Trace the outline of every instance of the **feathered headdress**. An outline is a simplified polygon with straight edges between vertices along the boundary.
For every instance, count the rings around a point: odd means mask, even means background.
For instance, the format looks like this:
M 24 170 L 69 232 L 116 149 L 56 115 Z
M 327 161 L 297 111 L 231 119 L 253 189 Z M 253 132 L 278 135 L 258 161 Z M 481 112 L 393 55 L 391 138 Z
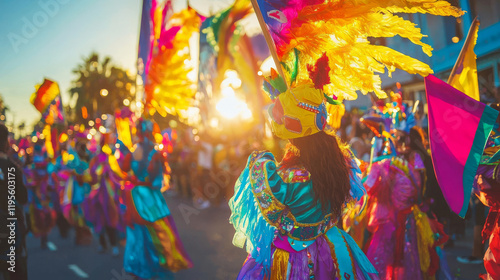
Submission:
M 463 12 L 446 1 L 430 0 L 252 0 L 256 12 L 281 77 L 280 88 L 271 88 L 272 96 L 277 97 L 280 92 L 288 94 L 299 88 L 315 89 L 298 95 L 320 97 L 331 103 L 337 103 L 345 99 L 350 100 L 357 99 L 357 91 L 364 93 L 373 92 L 380 98 L 385 98 L 386 94 L 381 88 L 381 79 L 378 73 L 384 73 L 386 69 L 390 74 L 398 68 L 412 74 L 426 76 L 433 72 L 427 64 L 385 46 L 371 44 L 370 38 L 401 36 L 422 47 L 423 52 L 430 56 L 433 48 L 421 41 L 424 36 L 414 23 L 393 13 L 420 13 L 444 16 L 461 16 Z M 280 134 L 280 129 L 274 133 L 283 138 L 294 138 L 288 133 Z M 269 89 L 274 84 L 268 80 L 265 86 Z M 297 137 L 306 136 L 304 129 Z
M 391 96 L 392 102 L 384 104 L 382 100 L 367 111 L 367 113 L 359 120 L 374 132 L 375 136 L 380 137 L 389 137 L 396 130 L 405 131 L 403 132 L 409 133 L 410 129 L 416 125 L 414 113 L 418 105 L 417 102 L 414 106 L 410 106 L 407 104 L 402 102 L 402 96 L 398 93 L 392 93 Z

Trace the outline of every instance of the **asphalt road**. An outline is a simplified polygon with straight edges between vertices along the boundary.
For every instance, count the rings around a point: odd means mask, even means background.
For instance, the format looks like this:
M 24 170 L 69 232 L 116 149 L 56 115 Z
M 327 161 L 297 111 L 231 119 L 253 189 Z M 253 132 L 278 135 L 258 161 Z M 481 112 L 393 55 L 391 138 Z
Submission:
M 199 210 L 193 207 L 190 201 L 178 198 L 167 197 L 167 202 L 174 218 L 182 240 L 194 263 L 194 268 L 176 273 L 176 280 L 235 279 L 246 256 L 245 250 L 233 246 L 231 242 L 234 230 L 228 222 L 230 212 L 227 206 L 212 207 L 204 210 Z M 74 235 L 73 231 L 67 239 L 60 238 L 55 228 L 48 237 L 52 248 L 41 250 L 40 241 L 32 236 L 28 236 L 27 241 L 29 253 L 29 279 L 36 280 L 70 280 L 74 279 L 111 280 L 134 280 L 122 269 L 123 255 L 123 247 L 118 257 L 113 257 L 110 252 L 102 254 L 98 252 L 98 241 L 95 237 L 92 245 L 84 247 L 73 245 Z M 452 274 L 458 280 L 478 279 L 478 274 L 484 271 L 483 265 L 464 265 L 456 262 L 456 256 L 470 254 L 472 241 L 471 230 L 467 230 L 465 238 L 456 242 L 454 247 L 446 251 L 447 257 Z
M 176 274 L 176 279 L 181 280 L 214 279 L 235 279 L 246 256 L 245 250 L 232 246 L 232 238 L 235 230 L 228 222 L 230 212 L 228 206 L 212 207 L 203 210 L 199 210 L 193 207 L 191 201 L 174 198 L 167 198 L 167 202 L 174 218 L 183 243 L 194 264 L 192 269 L 182 271 Z M 66 239 L 60 238 L 57 229 L 53 228 L 48 240 L 58 248 L 54 251 L 49 249 L 41 250 L 40 240 L 28 235 L 27 242 L 29 257 L 28 261 L 29 279 L 38 280 L 59 279 L 132 280 L 123 269 L 123 246 L 120 250 L 120 256 L 114 258 L 110 252 L 102 254 L 98 252 L 98 241 L 95 237 L 92 245 L 83 247 L 74 245 L 74 232 Z

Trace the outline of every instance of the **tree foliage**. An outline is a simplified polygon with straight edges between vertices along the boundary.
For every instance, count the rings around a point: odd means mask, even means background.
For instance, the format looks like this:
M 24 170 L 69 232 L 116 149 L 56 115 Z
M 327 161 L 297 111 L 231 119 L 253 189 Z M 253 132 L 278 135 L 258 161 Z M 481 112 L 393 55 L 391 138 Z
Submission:
M 73 108 L 74 112 L 72 115 L 77 123 L 81 123 L 88 119 L 94 119 L 102 114 L 113 114 L 116 108 L 122 107 L 123 99 L 132 99 L 134 90 L 135 78 L 128 74 L 127 71 L 112 65 L 110 57 L 106 57 L 100 61 L 98 53 L 92 53 L 89 57 L 84 59 L 83 63 L 74 68 L 72 72 L 77 76 L 72 82 L 72 87 L 70 90 L 70 98 L 76 98 L 76 103 Z M 87 111 L 87 118 L 81 115 L 83 106 Z

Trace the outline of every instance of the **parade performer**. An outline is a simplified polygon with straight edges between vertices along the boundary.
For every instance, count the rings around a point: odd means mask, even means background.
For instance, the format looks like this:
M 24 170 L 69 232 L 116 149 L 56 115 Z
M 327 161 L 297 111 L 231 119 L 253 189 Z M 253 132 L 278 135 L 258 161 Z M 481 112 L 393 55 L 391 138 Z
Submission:
M 123 231 L 124 228 L 120 210 L 121 192 L 122 180 L 128 175 L 121 170 L 113 153 L 114 145 L 116 143 L 114 135 L 109 132 L 101 134 L 99 151 L 93 158 L 90 163 L 89 170 L 92 178 L 91 185 L 91 190 L 84 203 L 84 210 L 87 221 L 92 224 L 94 232 L 99 235 L 100 251 L 104 253 L 107 249 L 106 234 L 112 249 L 112 255 L 116 256 L 119 254 L 118 243 L 118 231 Z
M 360 172 L 353 157 L 335 138 L 324 132 L 328 117 L 324 100 L 333 105 L 339 105 L 343 99 L 355 99 L 358 90 L 364 93 L 374 92 L 380 97 L 386 97 L 386 93 L 382 91 L 380 77 L 374 72 L 384 72 L 386 66 L 390 73 L 398 68 L 411 73 L 417 73 L 425 76 L 432 72 L 428 65 L 387 47 L 370 44 L 369 37 L 389 37 L 400 35 L 423 47 L 423 51 L 430 55 L 431 47 L 421 41 L 422 35 L 416 25 L 391 13 L 425 13 L 460 16 L 462 12 L 445 1 L 323 1 L 298 1 L 254 0 L 253 5 L 270 49 L 279 74 L 273 71 L 264 86 L 274 103 L 268 109 L 274 134 L 281 138 L 290 140 L 290 146 L 280 164 L 269 152 L 255 152 L 250 156 L 245 169 L 235 185 L 235 194 L 230 203 L 232 213 L 230 221 L 237 230 L 232 243 L 243 248 L 245 244 L 249 255 L 237 279 L 378 279 L 377 272 L 350 236 L 336 226 L 346 202 L 363 196 L 363 188 L 358 177 Z
M 364 122 L 374 129 L 370 122 L 378 114 L 383 123 L 389 124 L 382 133 L 375 131 L 379 135 L 385 135 L 387 149 L 381 156 L 375 157 L 371 163 L 365 183 L 368 193 L 368 204 L 366 216 L 367 224 L 367 229 L 372 235 L 365 245 L 365 252 L 379 273 L 381 279 L 431 279 L 443 277 L 451 280 L 446 262 L 439 247 L 447 241 L 447 237 L 444 233 L 443 226 L 434 219 L 429 218 L 425 212 L 421 210 L 422 194 L 425 176 L 425 167 L 423 161 L 418 152 L 411 149 L 410 130 L 415 124 L 413 113 L 410 107 L 402 103 L 400 94 L 393 94 L 394 102 L 389 104 L 382 108 L 375 107 L 375 113 L 371 112 L 370 116 L 362 118 Z
M 90 192 L 91 188 L 89 184 L 91 180 L 89 172 L 89 157 L 86 145 L 86 135 L 80 132 L 75 135 L 74 147 L 69 147 L 67 164 L 68 170 L 59 172 L 58 177 L 65 182 L 65 187 L 61 199 L 61 206 L 65 217 L 70 224 L 75 227 L 76 232 L 75 241 L 76 245 L 89 245 L 92 239 L 92 235 L 84 215 L 83 207 L 83 203 Z
M 122 169 L 127 172 L 131 170 L 134 175 L 132 179 L 133 188 L 125 190 L 127 211 L 126 215 L 127 229 L 127 236 L 124 260 L 124 267 L 126 271 L 144 279 L 156 278 L 167 279 L 173 279 L 175 272 L 192 267 L 192 263 L 184 249 L 172 217 L 161 190 L 165 183 L 164 176 L 167 172 L 165 163 L 166 159 L 166 153 L 156 150 L 153 138 L 153 123 L 148 120 L 139 120 L 137 124 L 137 135 L 139 139 L 137 146 L 132 154 L 127 154 Z
M 61 196 L 64 191 L 64 188 L 66 181 L 64 178 L 59 177 L 60 172 L 64 174 L 64 171 L 69 169 L 65 164 L 64 158 L 68 158 L 67 147 L 67 134 L 62 134 L 66 136 L 63 142 L 61 138 L 60 139 L 61 142 L 58 150 L 54 151 L 56 155 L 54 159 L 50 161 L 47 167 L 47 170 L 49 174 L 49 183 L 51 187 L 51 198 L 54 210 L 55 210 L 57 218 L 56 219 L 56 224 L 59 230 L 60 235 L 62 238 L 66 238 L 70 229 L 70 225 L 64 216 L 63 211 L 61 205 Z
M 35 236 L 40 237 L 42 248 L 47 248 L 47 237 L 50 231 L 54 227 L 56 220 L 56 213 L 52 207 L 51 196 L 51 186 L 49 186 L 49 175 L 47 171 L 47 167 L 48 161 L 46 153 L 43 152 L 43 146 L 39 143 L 35 143 L 34 146 L 33 162 L 27 167 L 26 174 L 28 191 L 30 226 L 31 231 Z
M 333 279 L 378 279 L 376 271 L 351 237 L 342 230 L 335 226 L 340 216 L 344 204 L 352 198 L 360 198 L 364 192 L 359 175 L 359 170 L 349 150 L 334 136 L 325 132 L 326 116 L 322 92 L 308 85 L 281 94 L 272 107 L 273 129 L 277 136 L 291 140 L 282 162 L 278 163 L 270 152 L 254 152 L 249 158 L 245 169 L 236 183 L 235 194 L 230 202 L 232 213 L 230 220 L 236 230 L 233 242 L 236 246 L 243 247 L 246 241 L 249 255 L 237 279 Z M 301 129 L 281 123 L 280 119 L 283 115 L 298 119 Z M 294 103 L 295 97 L 300 103 Z M 283 110 L 279 116 L 278 110 Z

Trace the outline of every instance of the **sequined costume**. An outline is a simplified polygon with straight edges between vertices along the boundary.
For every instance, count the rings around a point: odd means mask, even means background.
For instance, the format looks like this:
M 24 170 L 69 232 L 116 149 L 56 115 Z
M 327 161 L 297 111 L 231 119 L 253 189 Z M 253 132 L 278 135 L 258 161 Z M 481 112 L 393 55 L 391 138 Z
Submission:
M 143 155 L 139 158 L 132 158 L 130 166 L 135 177 L 132 181 L 133 186 L 127 185 L 125 189 L 125 203 L 127 207 L 126 219 L 127 225 L 126 232 L 127 238 L 124 259 L 124 267 L 126 271 L 142 278 L 148 279 L 157 277 L 163 279 L 174 279 L 174 272 L 192 267 L 192 262 L 183 247 L 173 219 L 161 191 L 163 184 L 163 176 L 165 172 L 165 159 L 162 153 L 155 150 L 154 145 L 149 139 L 145 139 L 139 143 L 134 155 L 138 153 L 138 148 Z
M 246 241 L 246 249 L 249 254 L 237 279 L 378 279 L 376 271 L 364 254 L 349 235 L 336 226 L 337 218 L 323 211 L 320 204 L 315 201 L 310 173 L 301 166 L 287 166 L 285 161 L 278 164 L 270 152 L 254 152 L 249 158 L 246 166 L 235 186 L 235 194 L 229 203 L 232 213 L 230 220 L 236 231 L 233 242 L 236 246 L 243 247 Z M 353 173 L 351 177 L 351 195 L 360 198 L 364 192 L 357 173 L 357 167 L 354 162 Z
M 366 246 L 366 253 L 379 273 L 382 279 L 433 279 L 437 276 L 441 276 L 447 279 L 452 276 L 446 275 L 447 269 L 445 261 L 441 261 L 443 256 L 437 246 L 443 244 L 447 239 L 442 230 L 442 226 L 435 220 L 429 219 L 426 213 L 422 212 L 418 205 L 421 178 L 418 171 L 424 168 L 423 163 L 418 154 L 414 154 L 410 160 L 397 157 L 382 160 L 374 164 L 365 183 L 368 190 L 370 202 L 367 210 L 368 220 L 368 230 L 372 235 Z M 444 275 L 438 275 L 440 271 Z
M 380 103 L 374 107 L 363 117 L 362 122 L 373 130 L 376 136 L 372 142 L 372 159 L 369 165 L 364 183 L 368 193 L 365 213 L 356 218 L 355 222 L 351 222 L 356 239 L 378 272 L 381 279 L 452 279 L 444 255 L 439 246 L 448 240 L 444 233 L 442 225 L 435 219 L 431 219 L 420 209 L 425 167 L 419 154 L 405 148 L 408 133 L 415 123 L 412 108 L 403 103 L 400 94 L 393 94 L 393 103 L 384 104 Z M 365 229 L 370 234 L 367 239 Z

